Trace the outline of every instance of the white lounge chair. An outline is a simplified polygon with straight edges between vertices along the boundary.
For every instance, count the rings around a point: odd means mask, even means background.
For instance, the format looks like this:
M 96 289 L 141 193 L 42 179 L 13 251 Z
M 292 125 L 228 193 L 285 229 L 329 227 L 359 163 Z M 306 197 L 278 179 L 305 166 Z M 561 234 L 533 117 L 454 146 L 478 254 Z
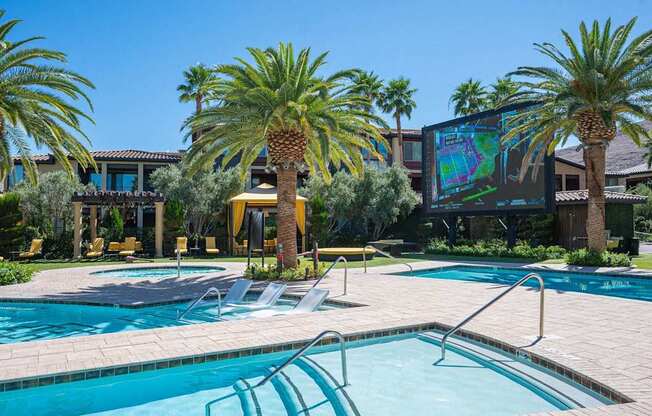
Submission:
M 222 308 L 222 313 L 229 312 L 236 310 L 253 310 L 266 308 L 274 305 L 283 294 L 287 288 L 287 284 L 269 283 L 262 293 L 260 295 L 256 301 L 250 303 L 242 302 L 227 303 L 225 307 Z
M 236 280 L 234 284 L 230 287 L 222 301 L 223 304 L 228 304 L 242 302 L 246 294 L 252 285 L 254 281 L 247 279 L 240 278 Z
M 324 289 L 319 289 L 313 288 L 307 292 L 293 309 L 284 311 L 264 310 L 252 312 L 250 316 L 255 317 L 266 317 L 280 315 L 285 315 L 312 312 L 319 308 L 326 299 L 328 297 L 329 291 Z

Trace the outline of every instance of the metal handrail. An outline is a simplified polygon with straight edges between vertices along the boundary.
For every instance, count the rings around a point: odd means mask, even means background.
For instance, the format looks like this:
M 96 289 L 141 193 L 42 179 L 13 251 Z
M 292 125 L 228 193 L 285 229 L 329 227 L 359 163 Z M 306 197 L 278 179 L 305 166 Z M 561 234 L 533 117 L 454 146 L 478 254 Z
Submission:
M 370 245 L 366 245 L 363 249 L 362 253 L 363 255 L 364 273 L 367 273 L 366 249 L 369 248 L 373 249 L 375 252 L 380 254 L 388 258 L 396 260 L 400 260 L 390 254 L 383 251 L 375 247 Z M 404 261 L 400 262 L 409 268 L 410 272 L 413 272 L 413 268 L 408 262 Z
M 193 301 L 180 316 L 178 316 L 177 320 L 183 319 L 187 313 L 188 313 L 200 302 L 208 295 L 211 293 L 217 293 L 218 297 L 218 318 L 221 318 L 221 294 L 219 290 L 215 287 L 211 287 L 202 295 Z
M 312 286 L 311 289 L 316 287 L 326 276 L 340 261 L 343 261 L 345 266 L 344 273 L 344 289 L 343 294 L 345 295 L 347 294 L 348 278 L 348 262 L 344 256 L 339 256 L 329 267 L 318 279 Z
M 445 348 L 448 337 L 452 335 L 482 312 L 499 300 L 514 289 L 522 285 L 530 279 L 536 279 L 539 283 L 540 287 L 539 318 L 539 338 L 543 338 L 544 324 L 544 293 L 545 287 L 544 282 L 540 275 L 536 273 L 530 273 L 515 283 L 506 290 L 466 318 L 456 326 L 448 331 L 441 339 L 441 359 L 445 359 Z
M 292 363 L 305 354 L 307 350 L 315 345 L 323 338 L 328 335 L 334 335 L 338 340 L 340 344 L 341 359 L 343 383 L 341 387 L 349 385 L 348 381 L 347 368 L 346 349 L 345 340 L 342 334 L 333 330 L 326 330 L 318 335 L 309 343 L 303 347 L 289 358 L 280 366 L 275 368 L 273 372 L 268 375 L 264 379 L 254 386 L 254 389 L 265 384 Z

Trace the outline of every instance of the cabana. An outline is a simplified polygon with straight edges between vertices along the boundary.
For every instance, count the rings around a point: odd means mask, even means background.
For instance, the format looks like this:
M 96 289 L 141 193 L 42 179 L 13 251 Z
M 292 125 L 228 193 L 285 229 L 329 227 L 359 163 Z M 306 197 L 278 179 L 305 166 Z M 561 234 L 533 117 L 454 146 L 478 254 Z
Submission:
M 277 205 L 277 188 L 267 183 L 264 183 L 252 189 L 234 197 L 229 200 L 230 206 L 229 239 L 231 250 L 235 245 L 235 239 L 239 232 L 243 224 L 247 208 L 275 208 Z M 301 241 L 302 251 L 305 251 L 305 207 L 307 199 L 297 194 L 296 199 L 296 223 L 301 236 Z

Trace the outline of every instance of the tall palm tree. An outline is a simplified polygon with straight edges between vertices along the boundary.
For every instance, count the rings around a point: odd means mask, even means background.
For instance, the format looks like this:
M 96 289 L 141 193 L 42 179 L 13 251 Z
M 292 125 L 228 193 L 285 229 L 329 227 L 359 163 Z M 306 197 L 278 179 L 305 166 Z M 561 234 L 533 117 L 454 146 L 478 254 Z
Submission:
M 476 81 L 471 78 L 468 80 L 460 84 L 455 90 L 448 102 L 454 104 L 454 114 L 457 116 L 464 116 L 476 113 L 485 110 L 487 106 L 487 90 L 482 86 L 480 81 Z
M 518 85 L 508 77 L 498 78 L 495 83 L 491 84 L 490 89 L 491 89 L 487 94 L 487 106 L 492 109 L 495 109 L 504 106 L 508 99 L 508 98 L 518 92 Z
M 177 86 L 177 91 L 180 93 L 179 98 L 179 102 L 195 102 L 195 112 L 198 113 L 202 111 L 203 104 L 210 100 L 211 96 L 211 92 L 214 88 L 218 78 L 213 70 L 201 63 L 191 67 L 183 72 L 184 79 L 184 83 Z M 197 139 L 198 135 L 195 131 L 192 135 L 193 141 Z
M 582 144 L 588 193 L 587 232 L 589 249 L 600 251 L 605 250 L 605 199 L 604 195 L 606 147 L 619 130 L 639 145 L 642 139 L 650 140 L 651 134 L 640 125 L 639 120 L 652 120 L 652 30 L 647 30 L 627 43 L 636 20 L 636 18 L 612 31 L 611 21 L 607 20 L 603 27 L 595 20 L 590 32 L 583 21 L 580 25 L 580 46 L 566 31 L 562 31 L 569 52 L 564 53 L 550 43 L 534 44 L 537 50 L 552 60 L 554 67 L 520 67 L 510 75 L 526 77 L 526 81 L 518 82 L 523 91 L 514 95 L 509 101 L 517 103 L 534 102 L 538 104 L 512 118 L 509 123 L 514 127 L 505 137 L 505 141 L 522 134 L 530 137 L 531 145 L 522 163 L 524 167 L 533 162 L 537 167 L 545 154 L 542 148 L 551 154 L 558 144 L 564 144 L 571 135 L 576 136 Z
M 392 140 L 392 164 L 402 166 L 402 152 L 403 140 L 401 122 L 401 117 L 404 116 L 411 119 L 411 112 L 417 107 L 413 97 L 417 90 L 410 87 L 410 80 L 402 77 L 394 80 L 390 80 L 381 95 L 379 103 L 384 112 L 391 113 L 396 123 L 397 135 L 396 140 Z
M 215 71 L 224 78 L 213 91 L 219 99 L 217 103 L 188 119 L 185 126 L 202 133 L 188 153 L 191 174 L 204 166 L 212 166 L 216 158 L 222 157 L 221 166 L 225 166 L 237 156 L 244 173 L 266 145 L 268 149 L 268 166 L 277 173 L 277 236 L 284 249 L 283 265 L 295 268 L 297 259 L 295 206 L 296 200 L 297 171 L 307 167 L 314 174 L 320 173 L 330 180 L 329 167 L 337 169 L 344 167 L 355 174 L 361 172 L 365 166 L 360 149 L 365 149 L 380 158 L 369 138 L 381 143 L 385 142 L 375 124 L 383 124 L 380 118 L 362 109 L 368 102 L 368 98 L 351 92 L 350 80 L 356 71 L 347 69 L 324 77 L 316 75 L 325 64 L 326 52 L 311 60 L 310 49 L 303 49 L 295 56 L 292 44 L 280 44 L 276 49 L 247 48 L 253 62 L 238 58 L 235 64 L 218 66 Z
M 37 169 L 31 158 L 30 144 L 27 139 L 32 139 L 35 145 L 47 147 L 71 177 L 74 172 L 69 156 L 77 160 L 82 168 L 95 167 L 95 163 L 90 153 L 80 141 L 80 137 L 89 142 L 81 128 L 81 119 L 92 120 L 87 114 L 65 99 L 69 98 L 75 101 L 82 99 L 93 109 L 90 101 L 82 87 L 95 88 L 90 81 L 78 74 L 50 64 L 52 62 L 66 62 L 65 53 L 30 46 L 33 42 L 44 38 L 32 37 L 14 42 L 8 39 L 12 29 L 21 21 L 9 20 L 0 24 L 0 179 L 4 179 L 12 167 L 12 147 L 21 158 L 27 178 L 32 182 L 37 182 Z M 4 10 L 0 10 L 0 19 L 5 15 Z
M 380 99 L 384 87 L 383 82 L 378 75 L 373 73 L 373 71 L 369 72 L 365 71 L 358 71 L 352 79 L 353 85 L 350 92 L 367 97 L 369 105 L 365 106 L 367 111 L 373 113 L 374 111 L 374 106 L 378 103 L 379 97 Z

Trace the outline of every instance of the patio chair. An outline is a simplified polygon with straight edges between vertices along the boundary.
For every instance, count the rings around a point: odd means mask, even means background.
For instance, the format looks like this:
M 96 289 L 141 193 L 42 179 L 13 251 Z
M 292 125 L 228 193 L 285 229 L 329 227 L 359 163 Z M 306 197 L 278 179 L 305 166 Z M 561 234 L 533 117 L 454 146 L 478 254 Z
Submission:
M 107 250 L 108 252 L 113 253 L 118 253 L 118 252 L 123 250 L 123 243 L 121 242 L 112 242 L 114 241 L 110 242 L 109 243 Z
M 248 244 L 248 240 L 243 240 L 243 244 L 240 244 L 236 242 L 234 244 L 234 248 L 233 248 L 235 256 L 236 255 L 246 255 L 247 253 Z
M 104 239 L 102 238 L 95 238 L 86 254 L 85 255 L 86 258 L 95 258 L 102 257 L 104 254 Z
M 216 241 L 215 237 L 205 237 L 205 246 L 206 244 L 205 250 L 206 254 L 211 255 L 215 255 L 219 254 L 219 250 L 216 246 Z
M 174 252 L 175 255 L 178 254 L 184 255 L 188 253 L 187 243 L 188 241 L 187 237 L 177 237 L 176 240 L 176 248 Z
M 230 287 L 227 293 L 223 299 L 223 303 L 227 304 L 231 304 L 241 302 L 244 298 L 249 289 L 253 283 L 253 281 L 248 279 L 241 278 L 236 280 L 234 284 Z
M 257 300 L 251 303 L 235 302 L 229 303 L 224 307 L 222 308 L 222 312 L 228 312 L 239 309 L 253 310 L 266 308 L 274 305 L 286 290 L 287 286 L 286 284 L 274 283 L 269 283 L 262 293 L 259 296 Z
M 36 257 L 42 255 L 42 249 L 43 239 L 33 239 L 30 246 L 29 250 L 19 253 L 19 259 L 24 260 L 28 260 Z
M 326 299 L 330 291 L 323 289 L 312 288 L 301 299 L 297 305 L 293 309 L 284 311 L 264 310 L 252 312 L 251 317 L 265 317 L 281 315 L 289 315 L 312 312 L 318 309 Z
M 266 253 L 274 253 L 276 247 L 277 241 L 275 237 L 274 239 L 266 240 L 264 242 L 264 249 Z
M 136 244 L 136 238 L 134 237 L 126 237 L 121 251 L 118 252 L 119 256 L 125 257 L 129 256 L 133 256 L 135 254 Z

